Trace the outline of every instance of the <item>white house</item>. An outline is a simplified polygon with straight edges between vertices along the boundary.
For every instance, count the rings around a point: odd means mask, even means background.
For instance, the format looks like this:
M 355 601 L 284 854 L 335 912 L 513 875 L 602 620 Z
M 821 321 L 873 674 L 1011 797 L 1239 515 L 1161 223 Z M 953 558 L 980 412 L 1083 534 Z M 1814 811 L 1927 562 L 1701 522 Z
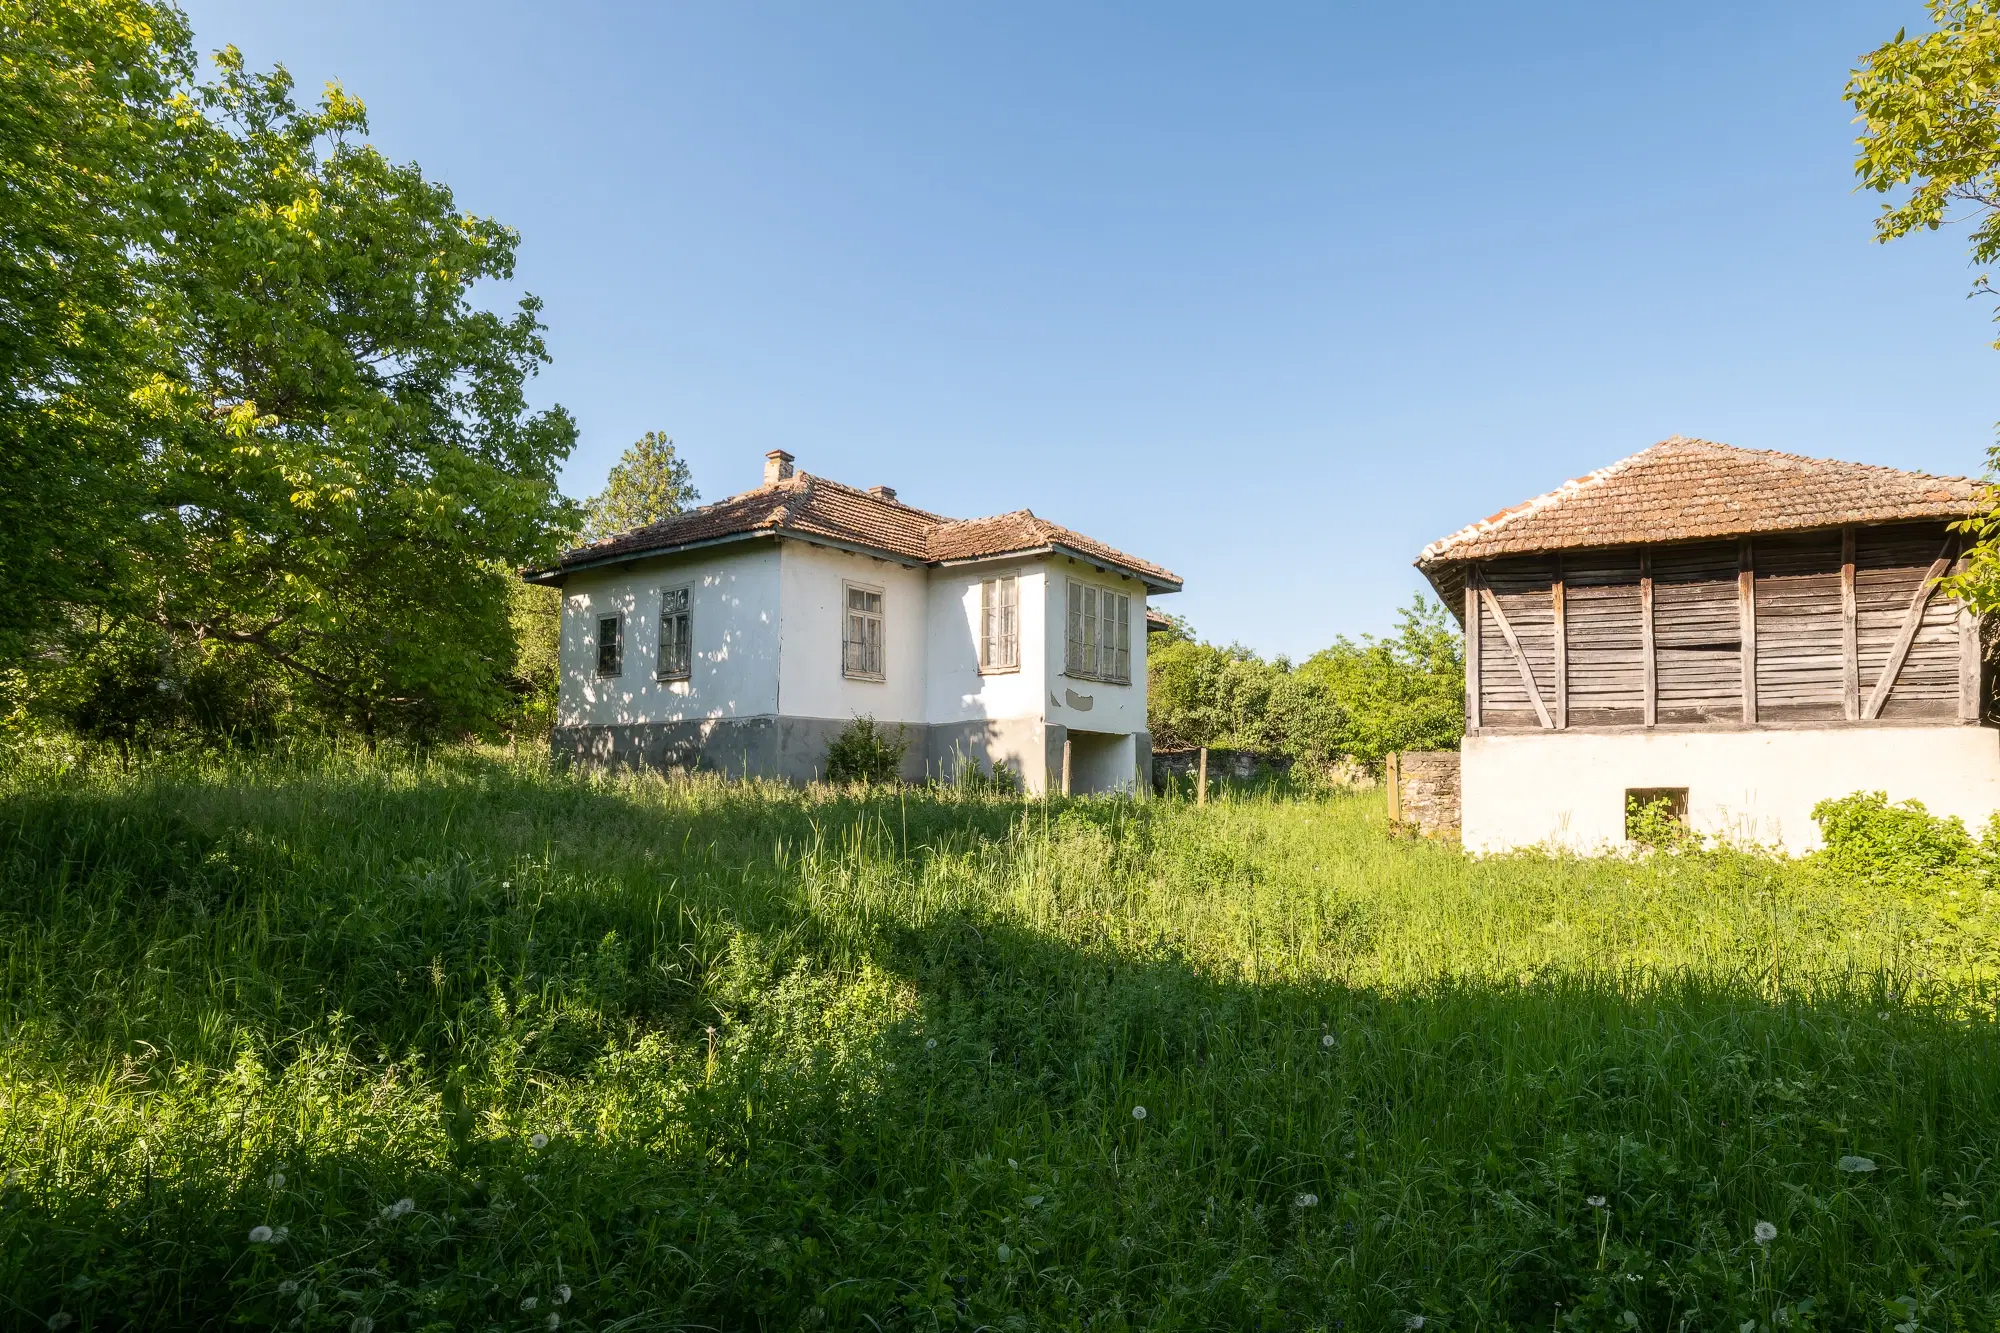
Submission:
M 1936 586 L 1963 553 L 1951 523 L 1976 509 L 1976 486 L 1967 480 L 1674 438 L 1456 532 L 1424 549 L 1416 564 L 1463 620 L 1466 636 L 1466 734 L 1460 750 L 1461 838 L 1482 852 L 1540 844 L 1592 849 L 1625 841 L 1628 804 L 1664 802 L 1697 829 L 1805 851 L 1818 841 L 1810 810 L 1821 799 L 1877 789 L 1980 826 L 2000 805 L 2000 732 L 1993 728 L 1979 622 Z
M 559 759 L 718 770 L 804 782 L 822 773 L 829 741 L 858 716 L 905 729 L 905 777 L 951 776 L 967 763 L 1008 765 L 1033 792 L 1069 785 L 1074 792 L 1144 791 L 1149 785 L 1151 754 L 1145 698 L 1147 598 L 1182 587 L 1173 573 L 1023 511 L 958 521 L 905 505 L 888 486 L 861 490 L 796 471 L 790 453 L 771 452 L 760 488 L 567 553 L 554 567 L 524 577 L 563 590 L 560 700 L 552 744 Z

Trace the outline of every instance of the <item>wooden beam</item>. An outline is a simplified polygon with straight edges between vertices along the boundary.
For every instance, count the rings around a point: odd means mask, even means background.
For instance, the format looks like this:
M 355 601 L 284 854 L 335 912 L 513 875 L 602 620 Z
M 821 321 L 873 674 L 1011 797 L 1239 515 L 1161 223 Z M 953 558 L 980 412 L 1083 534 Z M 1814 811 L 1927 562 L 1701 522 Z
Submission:
M 1554 720 L 1556 729 L 1566 729 L 1568 724 L 1568 682 L 1566 608 L 1566 587 L 1560 558 L 1558 554 L 1556 576 L 1551 587 L 1553 621 L 1555 689 L 1555 703 Z
M 1482 727 L 1482 679 L 1481 628 L 1482 620 L 1477 567 L 1468 567 L 1466 574 L 1465 595 L 1466 713 L 1468 730 L 1476 732 Z
M 1640 554 L 1641 643 L 1643 664 L 1643 725 L 1650 727 L 1656 725 L 1657 711 L 1658 677 L 1654 627 L 1654 593 L 1649 551 L 1642 547 Z
M 1742 719 L 1745 724 L 1754 724 L 1758 721 L 1755 593 L 1752 539 L 1742 538 L 1739 543 L 1738 599 L 1739 607 Z
M 1482 585 L 1481 594 L 1514 657 L 1525 690 L 1534 708 L 1541 728 L 1553 729 L 1552 718 L 1542 698 L 1530 664 L 1514 630 L 1505 616 L 1495 595 Z
M 1858 720 L 1860 712 L 1856 578 L 1856 534 L 1853 526 L 1841 529 L 1842 556 L 1843 674 L 1843 715 L 1848 720 Z
M 1400 774 L 1400 753 L 1392 751 L 1386 755 L 1385 774 L 1388 818 L 1391 824 L 1401 823 L 1402 816 Z
M 1890 694 L 1921 624 L 1928 604 L 1939 580 L 1949 568 L 1955 537 L 1947 537 L 1939 554 L 1927 571 L 1921 584 L 1913 595 L 1889 657 L 1871 693 L 1863 712 L 1864 721 L 1877 719 Z

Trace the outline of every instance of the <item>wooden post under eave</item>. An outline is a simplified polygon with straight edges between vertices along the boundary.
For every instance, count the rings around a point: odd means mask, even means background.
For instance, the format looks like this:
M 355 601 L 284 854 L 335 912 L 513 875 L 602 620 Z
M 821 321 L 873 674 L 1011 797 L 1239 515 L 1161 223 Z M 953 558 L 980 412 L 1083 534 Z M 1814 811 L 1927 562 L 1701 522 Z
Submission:
M 1555 700 L 1554 721 L 1556 729 L 1567 729 L 1568 715 L 1566 616 L 1566 590 L 1562 572 L 1561 559 L 1558 555 L 1557 574 L 1551 589 L 1552 596 Z
M 1197 805 L 1205 805 L 1207 801 L 1208 787 L 1207 771 L 1208 767 L 1208 748 L 1204 745 L 1199 748 L 1198 759 Z
M 1386 757 L 1385 775 L 1386 779 L 1388 818 L 1392 824 L 1400 822 L 1402 817 L 1400 797 L 1400 752 L 1390 752 Z
M 1750 537 L 1739 540 L 1739 563 L 1738 586 L 1742 687 L 1742 722 L 1753 725 L 1758 721 L 1756 623 L 1753 549 Z
M 1844 527 L 1841 532 L 1842 550 L 1843 680 L 1843 717 L 1850 721 L 1859 719 L 1861 708 L 1859 685 L 1857 596 L 1856 589 L 1856 535 L 1853 527 Z
M 1643 665 L 1643 722 L 1646 727 L 1655 726 L 1657 717 L 1658 678 L 1654 626 L 1654 592 L 1649 551 L 1642 547 L 1640 554 L 1641 641 Z
M 1469 566 L 1466 572 L 1465 605 L 1466 715 L 1468 730 L 1475 732 L 1481 729 L 1481 611 L 1477 570 Z

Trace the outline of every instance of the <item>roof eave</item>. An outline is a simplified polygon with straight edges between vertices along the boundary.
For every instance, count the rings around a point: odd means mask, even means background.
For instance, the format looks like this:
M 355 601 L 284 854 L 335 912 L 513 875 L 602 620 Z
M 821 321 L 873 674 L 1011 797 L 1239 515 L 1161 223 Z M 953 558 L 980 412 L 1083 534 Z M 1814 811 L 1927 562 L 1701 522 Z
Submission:
M 595 558 L 569 563 L 561 563 L 550 569 L 521 571 L 522 581 L 543 586 L 560 587 L 569 575 L 589 570 L 693 550 L 782 535 L 771 529 L 753 529 L 685 542 L 675 542 L 606 554 Z

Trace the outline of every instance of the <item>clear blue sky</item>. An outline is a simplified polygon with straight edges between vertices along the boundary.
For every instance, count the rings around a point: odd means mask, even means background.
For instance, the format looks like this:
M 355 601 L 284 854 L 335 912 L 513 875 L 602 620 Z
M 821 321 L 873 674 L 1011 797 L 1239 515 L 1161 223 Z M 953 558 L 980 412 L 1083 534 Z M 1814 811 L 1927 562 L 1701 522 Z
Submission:
M 1421 581 L 1409 564 L 1425 541 L 1671 434 L 1945 472 L 1977 472 L 2000 411 L 1987 307 L 1970 301 L 1962 231 L 1876 246 L 1869 227 L 1879 200 L 1853 193 L 1845 76 L 1858 54 L 1924 17 L 1918 3 L 1408 4 L 500 4 L 199 0 L 188 7 L 204 50 L 234 41 L 256 66 L 284 62 L 307 90 L 335 77 L 369 105 L 377 144 L 454 186 L 460 205 L 520 229 L 520 286 L 545 298 L 553 360 L 534 392 L 573 411 L 583 434 L 564 486 L 587 496 L 625 446 L 648 428 L 674 435 L 709 500 L 756 485 L 763 451 L 789 448 L 804 468 L 957 516 L 1026 507 L 1181 572 L 1188 591 L 1165 601 L 1209 637 L 1300 657 L 1339 634 L 1384 630 Z

